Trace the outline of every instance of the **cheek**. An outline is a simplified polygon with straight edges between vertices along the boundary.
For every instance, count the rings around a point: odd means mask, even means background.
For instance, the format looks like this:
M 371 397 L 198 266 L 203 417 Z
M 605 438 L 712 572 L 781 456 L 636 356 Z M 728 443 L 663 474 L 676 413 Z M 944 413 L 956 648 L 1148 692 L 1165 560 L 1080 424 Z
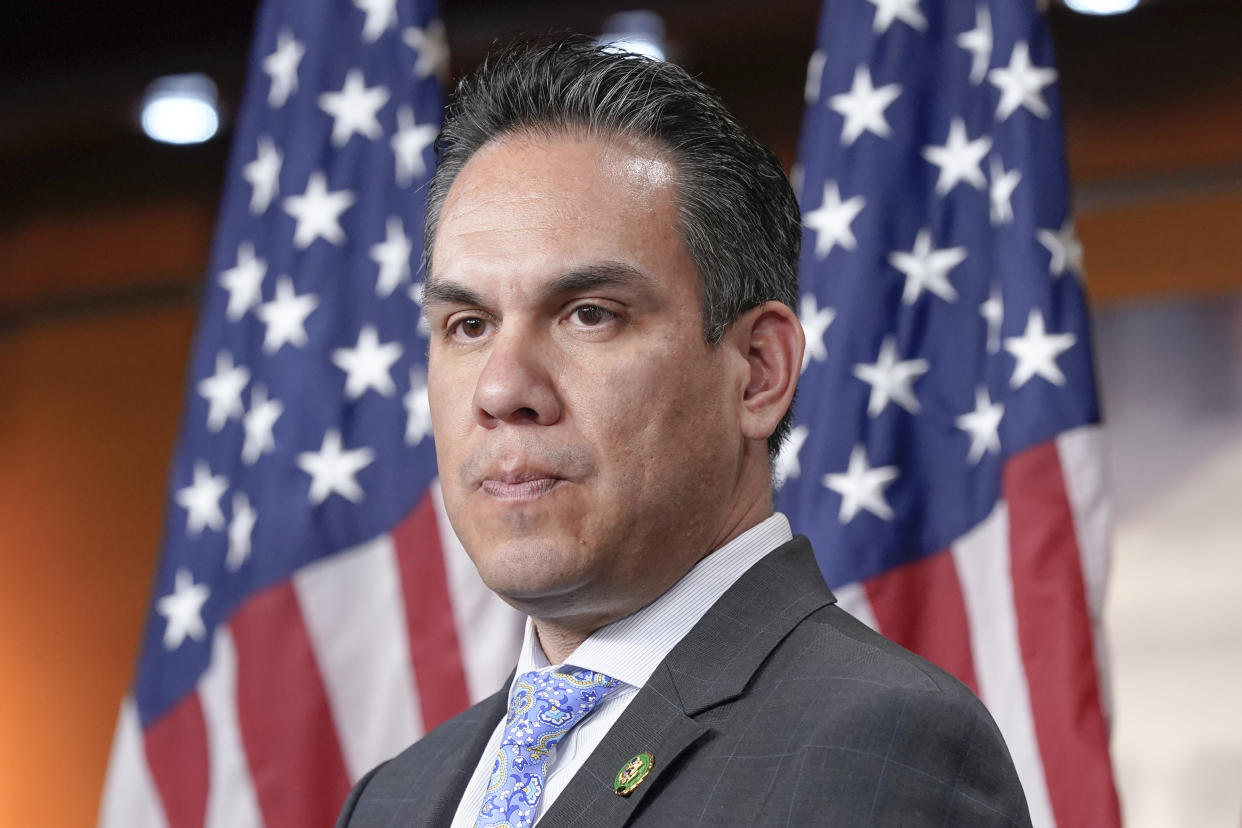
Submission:
M 699 455 L 705 446 L 720 439 L 723 424 L 720 367 L 714 360 L 687 356 L 684 351 L 670 349 L 633 357 L 615 365 L 599 367 L 589 393 L 583 394 L 579 411 L 593 411 L 591 430 L 596 432 L 606 451 L 626 466 L 628 474 L 647 477 L 656 464 L 667 467 L 670 458 Z
M 472 418 L 472 384 L 464 377 L 456 377 L 429 369 L 428 382 L 428 398 L 434 443 L 440 463 L 442 478 L 446 469 L 451 470 L 451 463 L 446 462 L 460 450 L 462 442 L 468 435 Z

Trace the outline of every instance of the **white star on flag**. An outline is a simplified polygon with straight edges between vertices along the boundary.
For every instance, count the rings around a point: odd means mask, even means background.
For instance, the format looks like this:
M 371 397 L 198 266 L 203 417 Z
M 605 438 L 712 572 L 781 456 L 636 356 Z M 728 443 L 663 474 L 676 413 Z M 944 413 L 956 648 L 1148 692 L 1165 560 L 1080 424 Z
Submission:
M 873 30 L 877 33 L 885 33 L 895 20 L 900 20 L 915 29 L 921 31 L 926 30 L 928 24 L 919 7 L 919 0 L 868 0 L 876 9 L 873 25 Z
M 263 59 L 263 68 L 271 80 L 268 97 L 270 107 L 279 108 L 286 102 L 290 94 L 298 89 L 297 74 L 300 62 L 305 54 L 305 46 L 296 40 L 288 29 L 282 29 L 277 35 L 277 49 Z
M 406 29 L 403 34 L 403 41 L 416 52 L 414 73 L 417 78 L 424 78 L 434 74 L 444 76 L 447 71 L 449 54 L 444 24 L 438 19 L 429 23 L 425 28 L 411 27 Z
M 346 373 L 345 395 L 351 400 L 358 399 L 369 389 L 373 389 L 383 396 L 391 396 L 396 390 L 390 372 L 392 365 L 402 356 L 403 348 L 398 342 L 380 343 L 376 327 L 367 324 L 360 331 L 356 346 L 352 349 L 340 348 L 334 350 L 332 358 L 333 362 Z
M 870 132 L 882 138 L 888 138 L 893 132 L 883 113 L 901 94 L 901 85 L 892 83 L 875 89 L 869 68 L 864 64 L 856 67 L 851 88 L 848 93 L 834 95 L 829 98 L 829 107 L 844 117 L 841 139 L 844 145 L 849 146 L 864 132 Z
M 242 419 L 245 435 L 241 456 L 244 463 L 252 465 L 264 454 L 274 451 L 275 443 L 273 431 L 275 423 L 283 413 L 284 406 L 279 400 L 267 398 L 267 388 L 259 383 L 252 389 L 250 407 Z
M 955 420 L 956 426 L 970 435 L 971 443 L 967 459 L 970 464 L 977 464 L 985 453 L 1000 453 L 1000 443 L 998 430 L 1005 406 L 1001 403 L 993 403 L 985 387 L 979 386 L 976 390 L 975 410 L 959 416 Z
M 257 155 L 253 160 L 244 165 L 241 176 L 253 187 L 248 208 L 252 214 L 258 215 L 266 210 L 279 189 L 279 177 L 283 162 L 283 156 L 269 136 L 262 136 L 257 143 Z
M 389 100 L 389 91 L 383 86 L 367 88 L 362 70 L 352 69 L 346 75 L 344 85 L 340 92 L 324 92 L 318 98 L 319 107 L 334 118 L 331 141 L 334 147 L 343 147 L 356 132 L 372 140 L 382 137 L 382 128 L 377 118 L 377 113 Z
M 883 341 L 876 362 L 871 364 L 861 363 L 855 365 L 853 372 L 855 376 L 871 385 L 867 414 L 873 418 L 879 415 L 890 402 L 894 402 L 911 413 L 918 413 L 920 405 L 913 391 L 913 382 L 930 369 L 930 363 L 925 359 L 902 361 L 898 358 L 895 336 L 888 336 Z
M 397 129 L 390 142 L 395 158 L 396 180 L 401 187 L 409 186 L 416 177 L 421 177 L 428 171 L 424 156 L 425 152 L 434 142 L 438 133 L 437 127 L 430 124 L 420 125 L 415 122 L 414 113 L 410 107 L 402 105 L 397 111 Z
M 156 602 L 156 609 L 167 621 L 163 638 L 163 645 L 168 650 L 173 650 L 179 647 L 187 636 L 195 640 L 202 640 L 207 634 L 201 615 L 202 608 L 211 593 L 206 583 L 195 583 L 189 570 L 180 567 L 174 575 L 174 592 L 161 597 Z
M 431 414 L 425 372 L 418 368 L 410 368 L 410 388 L 402 399 L 407 417 L 405 435 L 406 445 L 415 446 L 431 433 Z
M 823 72 L 826 64 L 826 53 L 817 49 L 812 54 L 808 62 L 807 73 L 804 88 L 804 98 L 808 106 L 818 100 L 821 89 Z
M 317 237 L 338 245 L 345 241 L 346 235 L 339 223 L 340 215 L 354 203 L 355 197 L 352 190 L 328 191 L 324 172 L 316 171 L 310 174 L 306 190 L 302 195 L 286 197 L 283 201 L 284 210 L 297 221 L 293 241 L 295 248 L 306 249 Z
M 1073 273 L 1081 280 L 1083 272 L 1083 247 L 1076 235 L 1072 220 L 1067 218 L 1060 230 L 1042 229 L 1037 230 L 1037 239 L 1051 254 L 1049 269 L 1051 275 L 1057 277 L 1063 276 L 1067 271 Z
M 373 43 L 388 29 L 394 26 L 397 21 L 396 0 L 353 0 L 355 6 L 366 14 L 362 34 L 363 40 L 368 43 Z
M 222 351 L 217 354 L 214 374 L 199 381 L 196 387 L 199 394 L 208 402 L 207 429 L 213 433 L 219 433 L 230 419 L 240 418 L 244 410 L 241 394 L 250 378 L 250 372 L 246 367 L 234 364 L 232 354 L 226 351 Z
M 277 280 L 274 300 L 261 305 L 255 313 L 266 326 L 263 347 L 264 353 L 275 354 L 285 343 L 301 348 L 307 344 L 308 338 L 304 327 L 306 319 L 318 306 L 318 298 L 313 294 L 295 294 L 292 280 L 287 276 L 281 276 Z
M 799 457 L 801 449 L 809 435 L 809 428 L 803 424 L 792 429 L 787 439 L 780 449 L 774 468 L 774 487 L 779 490 L 788 479 L 801 477 L 801 469 Z
M 973 141 L 968 139 L 964 121 L 959 117 L 954 117 L 951 121 L 946 144 L 942 146 L 930 145 L 921 150 L 925 159 L 939 167 L 939 176 L 934 191 L 939 195 L 947 195 L 958 183 L 965 181 L 981 191 L 988 184 L 980 166 L 982 160 L 991 149 L 992 139 L 985 135 Z
M 985 79 L 991 60 L 993 45 L 993 35 L 989 11 L 986 5 L 978 5 L 976 9 L 976 24 L 974 29 L 960 34 L 956 40 L 956 44 L 971 53 L 972 62 L 969 79 L 972 84 L 978 85 Z
M 218 531 L 224 529 L 224 517 L 219 504 L 220 499 L 228 488 L 228 479 L 223 476 L 213 476 L 208 465 L 202 461 L 196 461 L 193 470 L 193 482 L 188 486 L 177 491 L 175 495 L 175 502 L 187 511 L 187 536 L 194 538 L 199 537 L 205 527 Z
M 885 489 L 900 476 L 897 466 L 871 467 L 867 459 L 865 449 L 860 443 L 852 449 L 847 470 L 843 473 L 832 473 L 824 476 L 821 481 L 825 487 L 841 495 L 842 499 L 839 511 L 839 523 L 849 524 L 860 511 L 864 509 L 884 520 L 892 520 L 894 513 L 885 496 Z
M 987 324 L 987 349 L 989 353 L 997 353 L 1000 348 L 1000 335 L 1004 314 L 1004 309 L 1001 291 L 999 285 L 994 284 L 991 289 L 989 298 L 980 305 L 979 312 Z
M 249 242 L 243 242 L 238 245 L 236 266 L 220 272 L 220 284 L 229 294 L 226 315 L 227 320 L 235 322 L 241 319 L 247 310 L 259 305 L 262 301 L 261 286 L 267 270 L 267 262 L 256 257 L 254 245 Z
M 1012 194 L 1023 177 L 1017 168 L 1005 172 L 1002 161 L 994 155 L 990 161 L 991 182 L 989 191 L 990 209 L 990 216 L 993 226 L 1012 222 L 1014 216 L 1011 201 Z
M 846 250 L 856 249 L 857 241 L 851 229 L 852 222 L 865 206 L 865 199 L 861 196 L 855 196 L 844 202 L 841 201 L 837 181 L 825 181 L 821 206 L 806 214 L 802 223 L 816 233 L 815 248 L 816 259 L 824 259 L 837 244 Z
M 234 494 L 232 503 L 233 515 L 228 527 L 228 549 L 225 562 L 226 568 L 231 572 L 236 572 L 249 557 L 251 552 L 253 530 L 257 520 L 257 513 L 250 503 L 245 493 L 239 492 Z
M 1014 46 L 1008 66 L 992 69 L 988 74 L 989 81 L 1000 90 L 1001 96 L 996 113 L 996 119 L 1004 121 L 1020 107 L 1024 107 L 1040 118 L 1050 118 L 1051 111 L 1042 95 L 1043 88 L 1055 82 L 1058 74 L 1053 68 L 1034 66 L 1031 62 L 1028 43 L 1020 41 Z
M 325 432 L 319 452 L 300 452 L 297 457 L 297 466 L 311 477 L 308 499 L 312 505 L 321 505 L 331 494 L 337 494 L 354 503 L 364 500 L 364 493 L 355 476 L 374 461 L 374 452 L 371 448 L 365 447 L 351 451 L 343 450 L 341 433 L 336 428 L 330 428 Z
M 1065 385 L 1066 379 L 1055 359 L 1075 344 L 1077 339 L 1074 333 L 1046 334 L 1044 317 L 1038 309 L 1032 309 L 1028 318 L 1028 324 L 1022 337 L 1007 337 L 1004 341 L 1004 348 L 1017 359 L 1010 385 L 1016 389 L 1037 375 L 1056 385 Z
M 801 296 L 799 319 L 804 330 L 805 344 L 802 360 L 801 371 L 804 372 L 812 359 L 823 362 L 828 358 L 824 337 L 828 329 L 835 319 L 836 313 L 831 307 L 819 308 L 815 294 L 805 293 Z
M 912 305 L 925 289 L 948 302 L 956 302 L 958 295 L 948 278 L 949 271 L 967 259 L 967 250 L 964 246 L 934 250 L 930 228 L 923 228 L 918 233 L 911 252 L 895 251 L 889 254 L 889 262 L 906 276 L 902 299 L 903 304 Z
M 386 240 L 374 245 L 370 248 L 370 256 L 379 268 L 376 289 L 377 295 L 385 298 L 391 295 L 398 286 L 410 278 L 410 258 L 413 248 L 412 241 L 405 235 L 401 217 L 391 216 L 386 223 Z

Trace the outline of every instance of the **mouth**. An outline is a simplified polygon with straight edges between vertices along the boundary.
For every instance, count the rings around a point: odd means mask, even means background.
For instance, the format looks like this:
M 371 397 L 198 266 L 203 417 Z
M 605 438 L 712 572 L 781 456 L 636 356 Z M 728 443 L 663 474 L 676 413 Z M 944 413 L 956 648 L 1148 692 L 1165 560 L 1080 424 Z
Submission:
M 479 487 L 487 494 L 497 499 L 510 500 L 527 500 L 541 497 L 551 492 L 565 482 L 563 478 L 558 477 L 551 473 L 539 471 L 516 471 L 483 478 Z

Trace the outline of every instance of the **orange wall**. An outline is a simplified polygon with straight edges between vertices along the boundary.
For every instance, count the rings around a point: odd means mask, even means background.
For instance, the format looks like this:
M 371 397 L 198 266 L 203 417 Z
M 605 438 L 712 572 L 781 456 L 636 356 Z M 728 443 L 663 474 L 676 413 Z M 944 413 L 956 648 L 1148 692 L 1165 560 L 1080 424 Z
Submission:
M 158 545 L 164 483 L 175 434 L 193 314 L 189 307 L 165 307 L 39 324 L 0 334 L 0 825 L 33 828 L 93 825 L 118 704 L 130 681 Z

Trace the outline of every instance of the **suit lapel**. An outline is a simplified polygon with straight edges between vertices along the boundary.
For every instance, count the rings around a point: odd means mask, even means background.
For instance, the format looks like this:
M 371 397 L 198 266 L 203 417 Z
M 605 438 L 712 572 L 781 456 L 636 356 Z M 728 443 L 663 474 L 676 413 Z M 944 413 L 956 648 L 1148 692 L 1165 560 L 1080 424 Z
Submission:
M 646 686 L 635 697 L 601 743 L 538 823 L 538 828 L 574 828 L 620 826 L 679 755 L 708 731 L 684 713 L 665 667 L 661 665 Z M 647 778 L 627 797 L 617 796 L 613 790 L 613 782 L 618 771 L 633 757 L 642 752 L 650 753 L 655 759 Z
M 809 614 L 837 601 L 825 583 L 806 537 L 797 536 L 751 567 L 717 602 L 691 631 L 670 653 L 665 662 L 688 716 L 740 696 L 759 667 L 777 645 Z
M 500 691 L 479 703 L 448 732 L 436 731 L 441 744 L 433 767 L 420 783 L 429 797 L 416 821 L 410 824 L 428 827 L 450 825 L 462 797 L 497 722 L 504 716 L 507 703 L 509 680 Z
M 771 651 L 808 614 L 836 600 L 824 582 L 806 538 L 797 537 L 759 561 L 727 591 L 665 659 L 538 824 L 539 828 L 608 828 L 624 825 L 644 797 L 660 787 L 662 775 L 698 740 L 709 735 L 708 729 L 692 718 L 704 710 L 738 697 Z M 617 796 L 612 789 L 616 773 L 634 756 L 644 752 L 652 754 L 655 762 L 646 780 L 628 797 Z

